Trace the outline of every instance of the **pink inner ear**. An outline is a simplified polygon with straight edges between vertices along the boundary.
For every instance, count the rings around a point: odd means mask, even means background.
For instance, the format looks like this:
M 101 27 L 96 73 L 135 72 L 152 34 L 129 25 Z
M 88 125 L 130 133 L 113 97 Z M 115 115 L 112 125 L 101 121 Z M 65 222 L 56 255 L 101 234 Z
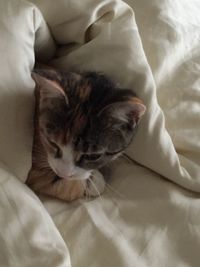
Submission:
M 128 122 L 128 118 L 131 118 L 137 122 L 140 120 L 140 119 L 144 114 L 146 110 L 146 108 L 142 101 L 138 98 L 137 97 L 133 97 L 126 101 L 118 102 L 108 105 L 105 109 L 104 107 L 103 112 L 100 112 L 100 115 L 104 113 L 104 112 L 108 112 L 108 113 L 110 116 L 125 122 Z
M 140 119 L 144 114 L 146 110 L 146 106 L 143 104 L 142 100 L 137 97 L 133 97 L 127 102 L 130 103 L 132 106 L 132 115 L 138 119 Z
M 41 95 L 41 97 L 55 97 L 64 96 L 66 101 L 66 104 L 68 104 L 68 99 L 63 89 L 57 82 L 46 78 L 36 73 L 32 73 L 32 78 L 33 78 L 40 89 Z
M 59 91 L 59 93 L 61 93 L 64 97 L 65 95 L 63 88 L 58 85 L 59 84 L 54 81 L 50 81 L 49 79 L 49 81 L 53 86 L 53 87 Z
M 146 110 L 146 108 L 144 104 L 137 102 L 139 103 L 135 102 L 134 104 L 134 108 L 133 109 L 132 114 L 138 118 L 141 118 L 144 114 Z
M 59 92 L 60 93 L 64 95 L 65 95 L 65 94 L 61 86 L 59 86 L 59 85 L 56 81 L 50 80 L 36 73 L 32 73 L 31 75 L 35 82 L 42 87 L 44 86 L 48 86 L 49 84 L 50 88 L 54 87 L 53 88 L 58 90 Z

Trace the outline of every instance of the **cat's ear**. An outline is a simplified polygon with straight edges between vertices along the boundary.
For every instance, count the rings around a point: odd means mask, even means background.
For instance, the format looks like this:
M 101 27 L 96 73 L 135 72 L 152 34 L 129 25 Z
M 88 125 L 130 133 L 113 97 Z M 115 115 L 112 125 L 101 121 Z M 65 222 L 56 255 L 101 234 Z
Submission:
M 146 110 L 146 106 L 144 104 L 140 99 L 136 97 L 132 97 L 127 101 L 117 102 L 109 105 L 105 108 L 104 112 L 105 112 L 111 117 L 117 120 L 121 123 L 127 124 L 128 125 L 132 128 L 135 128 L 144 114 Z
M 62 87 L 55 81 L 48 79 L 47 78 L 42 76 L 37 73 L 33 72 L 32 74 L 32 78 L 33 78 L 40 92 L 40 98 L 45 101 L 49 99 L 65 98 L 66 104 L 68 104 L 68 100 L 66 95 Z

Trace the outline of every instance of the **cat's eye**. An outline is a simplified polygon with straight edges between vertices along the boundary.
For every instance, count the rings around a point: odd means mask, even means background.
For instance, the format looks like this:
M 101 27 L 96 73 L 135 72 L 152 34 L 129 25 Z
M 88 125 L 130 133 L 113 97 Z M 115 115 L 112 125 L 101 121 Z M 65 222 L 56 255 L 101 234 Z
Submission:
M 118 152 L 106 152 L 105 154 L 108 156 L 115 156 L 117 154 L 121 153 L 121 151 L 116 151 Z
M 56 159 L 61 158 L 62 158 L 62 152 L 60 148 L 58 146 L 56 149 L 55 158 L 58 158 Z
M 91 161 L 95 161 L 99 160 L 102 156 L 102 154 L 83 154 L 81 158 L 83 160 Z
M 61 158 L 62 156 L 62 152 L 58 145 L 54 142 L 48 139 L 48 141 L 53 148 L 54 146 L 55 152 L 56 150 L 54 157 L 57 158 Z

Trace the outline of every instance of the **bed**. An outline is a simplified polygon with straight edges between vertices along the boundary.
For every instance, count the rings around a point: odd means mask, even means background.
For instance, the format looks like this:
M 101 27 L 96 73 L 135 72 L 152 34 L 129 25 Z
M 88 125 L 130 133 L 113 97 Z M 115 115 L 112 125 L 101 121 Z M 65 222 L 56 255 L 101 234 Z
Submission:
M 125 1 L 115 0 L 96 1 L 60 0 L 56 1 L 44 0 L 23 1 L 19 0 L 0 0 L 0 7 L 0 149 L 0 267 L 23 267 L 144 267 L 200 267 L 200 261 L 200 102 L 200 15 L 200 3 L 195 0 L 162 0 L 129 0 Z M 125 155 L 112 164 L 112 177 L 104 194 L 99 198 L 66 203 L 42 196 L 36 196 L 25 184 L 31 164 L 31 154 L 33 134 L 34 90 L 35 83 L 30 76 L 36 59 L 66 70 L 80 71 L 91 70 L 104 72 L 125 87 L 131 88 L 144 100 L 147 110 L 134 139 Z

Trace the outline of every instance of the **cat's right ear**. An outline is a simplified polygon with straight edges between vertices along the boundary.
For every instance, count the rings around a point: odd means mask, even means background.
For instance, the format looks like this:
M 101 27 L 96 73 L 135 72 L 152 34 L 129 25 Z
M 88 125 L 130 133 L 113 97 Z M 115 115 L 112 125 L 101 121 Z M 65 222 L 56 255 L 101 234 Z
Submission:
M 51 99 L 58 98 L 65 98 L 66 104 L 68 104 L 68 99 L 63 89 L 57 82 L 46 78 L 38 74 L 39 73 L 32 72 L 32 74 L 31 75 L 34 80 L 36 84 L 36 87 L 39 89 L 40 93 L 40 100 L 43 101 L 47 101 Z

